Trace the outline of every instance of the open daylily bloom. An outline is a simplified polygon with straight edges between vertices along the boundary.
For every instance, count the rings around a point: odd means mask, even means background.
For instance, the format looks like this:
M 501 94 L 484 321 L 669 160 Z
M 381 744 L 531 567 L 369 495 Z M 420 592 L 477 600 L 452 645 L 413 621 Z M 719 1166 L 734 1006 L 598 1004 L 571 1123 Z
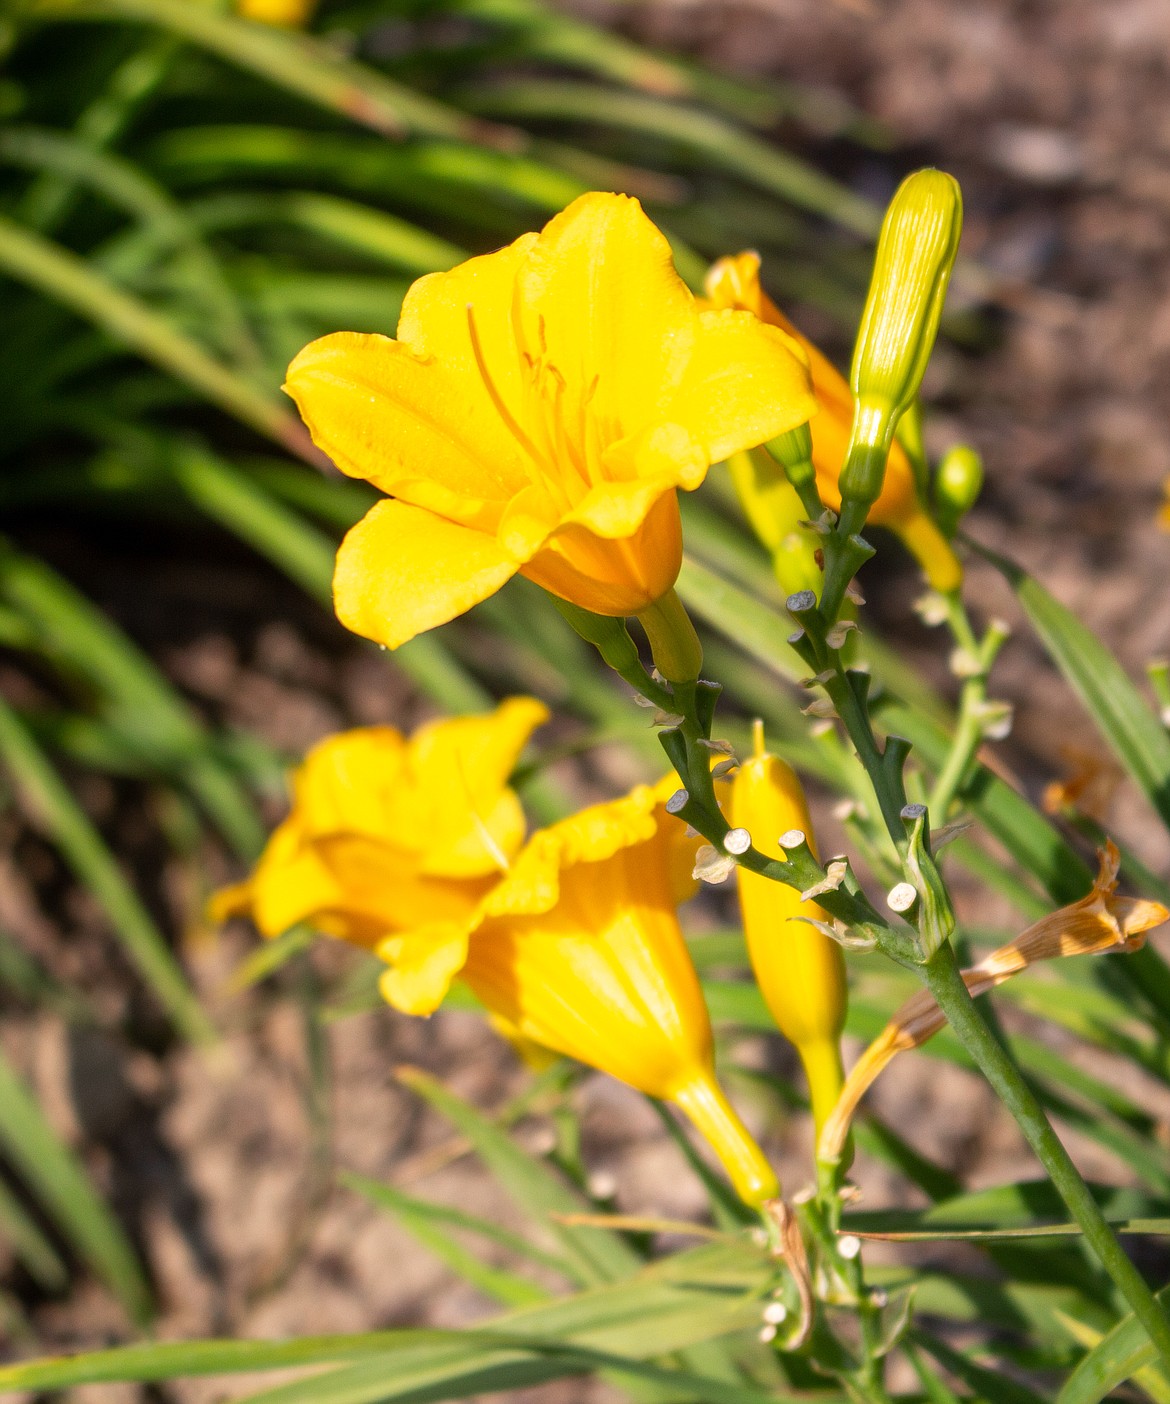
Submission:
M 809 419 L 818 492 L 825 506 L 838 511 L 842 502 L 838 482 L 848 448 L 854 412 L 852 395 L 847 380 L 817 348 L 799 332 L 763 290 L 759 279 L 760 255 L 750 251 L 716 261 L 707 277 L 707 292 L 713 307 L 747 309 L 766 323 L 785 330 L 800 343 L 808 357 L 819 410 Z M 931 586 L 942 593 L 955 589 L 961 581 L 961 566 L 951 547 L 921 503 L 912 468 L 903 448 L 895 441 L 891 449 L 881 492 L 869 513 L 869 521 L 896 533 L 919 562 Z
M 668 243 L 632 198 L 595 192 L 581 197 L 544 227 L 499 251 L 417 280 L 404 299 L 396 338 L 339 332 L 306 346 L 289 367 L 286 385 L 318 446 L 348 475 L 367 479 L 387 494 L 342 541 L 334 578 L 335 607 L 347 628 L 391 647 L 458 616 L 520 572 L 556 595 L 598 615 L 626 616 L 647 610 L 672 589 L 682 559 L 676 490 L 697 488 L 710 464 L 805 422 L 815 409 L 805 354 L 790 334 L 742 310 L 701 308 L 674 270 Z
M 456 973 L 510 1033 L 601 1070 L 646 1093 L 679 1106 L 709 1141 L 744 1200 L 757 1205 L 779 1192 L 774 1173 L 722 1093 L 714 1073 L 711 1029 L 700 985 L 678 923 L 676 904 L 695 890 L 690 875 L 696 845 L 663 807 L 679 781 L 672 775 L 656 787 L 639 786 L 623 799 L 595 806 L 536 833 L 463 927 L 465 958 Z M 383 941 L 377 951 L 391 966 L 382 979 L 382 992 L 390 1004 L 411 1013 L 430 1013 L 444 993 L 435 986 L 424 995 L 415 971 L 429 962 L 432 943 L 445 935 L 425 927 Z
M 249 914 L 264 936 L 274 936 L 305 920 L 328 934 L 371 948 L 390 933 L 427 925 L 432 934 L 427 958 L 413 971 L 419 998 L 441 999 L 466 950 L 465 927 L 525 840 L 525 822 L 518 798 L 506 782 L 531 734 L 548 716 L 546 707 L 535 699 L 519 697 L 506 700 L 491 714 L 433 721 L 408 738 L 389 726 L 354 729 L 317 744 L 293 776 L 293 807 L 285 821 L 275 830 L 251 878 L 216 895 L 210 908 L 214 920 Z

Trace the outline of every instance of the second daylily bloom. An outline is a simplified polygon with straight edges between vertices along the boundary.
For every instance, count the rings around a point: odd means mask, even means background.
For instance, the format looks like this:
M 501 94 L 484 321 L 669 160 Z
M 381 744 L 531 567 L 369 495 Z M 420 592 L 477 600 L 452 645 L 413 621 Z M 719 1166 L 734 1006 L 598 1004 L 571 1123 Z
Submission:
M 701 988 L 678 923 L 676 904 L 695 890 L 691 874 L 696 845 L 663 807 L 678 783 L 673 775 L 656 787 L 640 786 L 623 799 L 594 806 L 536 833 L 464 927 L 465 961 L 456 972 L 508 1032 L 601 1070 L 651 1096 L 676 1104 L 706 1137 L 744 1200 L 757 1205 L 779 1192 L 774 1173 L 723 1094 L 714 1074 L 711 1028 Z M 443 995 L 436 985 L 424 999 L 413 973 L 436 937 L 428 927 L 384 940 L 377 951 L 391 966 L 381 982 L 389 1003 L 409 1013 L 430 1014 Z
M 415 283 L 403 303 L 397 338 L 353 333 L 331 334 L 305 348 L 288 368 L 287 385 L 317 445 L 348 475 L 368 479 L 388 495 L 344 538 L 333 584 L 338 617 L 352 630 L 393 648 L 463 613 L 520 572 L 554 594 L 594 613 L 621 617 L 646 611 L 672 589 L 681 564 L 681 533 L 675 490 L 697 488 L 712 463 L 803 423 L 816 411 L 805 352 L 786 330 L 762 323 L 747 310 L 701 308 L 674 270 L 668 243 L 634 199 L 598 193 L 581 196 L 539 233 Z
M 273 937 L 302 921 L 358 945 L 372 947 L 391 933 L 427 925 L 430 935 L 425 954 L 401 979 L 412 983 L 413 999 L 438 1003 L 465 956 L 465 925 L 525 841 L 525 821 L 518 799 L 506 782 L 532 732 L 548 718 L 547 708 L 533 698 L 509 698 L 489 715 L 439 720 L 422 726 L 409 738 L 388 726 L 354 729 L 328 738 L 313 749 L 293 776 L 293 810 L 271 837 L 250 880 L 219 893 L 211 905 L 214 919 L 249 914 L 263 935 Z
M 708 274 L 707 289 L 712 306 L 745 309 L 796 338 L 807 353 L 819 409 L 809 418 L 818 491 L 824 505 L 836 511 L 841 507 L 839 481 L 850 439 L 854 408 L 848 381 L 817 348 L 800 333 L 762 289 L 759 276 L 760 257 L 752 251 L 719 260 Z M 955 589 L 961 580 L 961 567 L 951 546 L 930 517 L 919 498 L 913 470 L 903 448 L 895 441 L 891 448 L 882 491 L 869 513 L 870 522 L 896 532 L 919 562 L 933 589 L 945 592 Z

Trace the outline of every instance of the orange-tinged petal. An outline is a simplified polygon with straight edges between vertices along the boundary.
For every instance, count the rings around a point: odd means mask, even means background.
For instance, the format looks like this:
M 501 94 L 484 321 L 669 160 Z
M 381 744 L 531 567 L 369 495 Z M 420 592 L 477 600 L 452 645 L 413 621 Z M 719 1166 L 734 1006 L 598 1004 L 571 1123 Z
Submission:
M 798 340 L 785 332 L 758 320 L 750 311 L 723 310 L 700 313 L 698 339 L 670 416 L 687 427 L 693 439 L 702 446 L 708 463 L 724 459 L 733 452 L 755 446 L 808 421 L 818 410 L 812 388 L 807 355 Z
M 609 426 L 608 439 L 619 439 L 663 418 L 692 353 L 698 320 L 693 297 L 674 269 L 669 243 L 644 213 L 635 198 L 593 192 L 577 199 L 545 227 L 519 270 L 517 313 L 525 349 L 534 357 L 543 353 L 564 378 L 579 404 L 588 395 L 590 412 Z
M 411 345 L 381 335 L 340 332 L 319 339 L 303 349 L 288 368 L 285 389 L 293 397 L 315 443 L 348 475 L 369 480 L 385 492 L 465 522 L 494 524 L 502 504 L 526 481 L 520 446 L 507 429 L 478 381 L 433 354 L 424 354 Z
M 542 913 L 552 908 L 558 900 L 562 872 L 578 864 L 600 862 L 627 847 L 653 839 L 659 827 L 656 811 L 663 801 L 658 787 L 640 785 L 620 800 L 593 805 L 535 833 L 502 882 L 490 894 L 483 910 L 489 915 Z
M 494 537 L 458 524 L 407 503 L 389 500 L 378 503 L 345 537 L 338 552 L 334 577 L 334 604 L 340 622 L 354 632 L 394 649 L 426 630 L 453 619 L 498 590 L 517 571 L 517 562 L 500 548 Z
M 465 925 L 438 922 L 407 935 L 389 937 L 378 946 L 378 955 L 392 967 L 382 974 L 378 985 L 384 999 L 394 1007 L 408 1014 L 429 1015 L 439 1006 L 466 960 L 468 943 Z
M 552 593 L 594 613 L 618 617 L 636 614 L 657 601 L 675 584 L 682 561 L 682 531 L 675 490 L 667 489 L 653 503 L 639 527 L 628 537 L 609 541 L 574 519 L 557 529 L 521 569 L 521 573 Z M 636 484 L 630 491 L 640 509 L 639 497 L 655 495 Z M 622 509 L 618 503 L 611 501 L 611 523 Z M 605 520 L 604 509 L 597 514 Z
M 421 727 L 410 740 L 411 769 L 420 782 L 412 812 L 404 815 L 416 833 L 424 833 L 420 872 L 430 876 L 464 877 L 499 873 L 524 842 L 525 822 L 520 802 L 506 783 L 533 731 L 549 719 L 548 709 L 534 698 L 509 698 L 490 714 L 437 721 Z
M 254 898 L 251 879 L 242 882 L 228 885 L 215 891 L 208 900 L 206 906 L 206 917 L 211 924 L 218 925 L 236 917 L 250 916 L 253 909 Z

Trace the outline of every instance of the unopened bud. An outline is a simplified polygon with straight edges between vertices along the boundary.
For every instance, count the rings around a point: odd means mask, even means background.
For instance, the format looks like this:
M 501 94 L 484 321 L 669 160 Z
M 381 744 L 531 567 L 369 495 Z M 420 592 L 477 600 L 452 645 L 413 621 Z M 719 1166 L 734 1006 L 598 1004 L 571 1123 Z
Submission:
M 789 483 L 794 487 L 809 511 L 814 511 L 814 505 L 819 501 L 813 457 L 813 446 L 810 428 L 807 422 L 769 441 L 766 446 L 769 453 L 782 467 Z
M 879 239 L 870 287 L 855 346 L 851 375 L 855 414 L 849 454 L 839 482 L 843 498 L 870 505 L 881 491 L 888 454 L 897 422 L 917 395 L 936 337 L 947 285 L 958 247 L 963 212 L 958 183 L 945 172 L 929 169 L 914 173 L 901 184 L 886 213 Z
M 939 464 L 935 478 L 934 491 L 937 521 L 940 528 L 948 537 L 953 535 L 963 517 L 977 501 L 984 481 L 982 457 L 971 447 L 957 444 L 946 452 Z

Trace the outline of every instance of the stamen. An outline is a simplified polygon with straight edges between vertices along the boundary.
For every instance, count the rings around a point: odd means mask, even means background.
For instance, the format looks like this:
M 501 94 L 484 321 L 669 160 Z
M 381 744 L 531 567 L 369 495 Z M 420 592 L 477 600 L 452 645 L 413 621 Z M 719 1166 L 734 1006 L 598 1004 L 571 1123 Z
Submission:
M 473 305 L 469 302 L 466 307 L 469 335 L 474 356 L 485 387 L 500 418 L 535 464 L 540 466 L 543 460 L 528 435 L 512 415 L 495 384 L 488 369 L 475 322 Z

